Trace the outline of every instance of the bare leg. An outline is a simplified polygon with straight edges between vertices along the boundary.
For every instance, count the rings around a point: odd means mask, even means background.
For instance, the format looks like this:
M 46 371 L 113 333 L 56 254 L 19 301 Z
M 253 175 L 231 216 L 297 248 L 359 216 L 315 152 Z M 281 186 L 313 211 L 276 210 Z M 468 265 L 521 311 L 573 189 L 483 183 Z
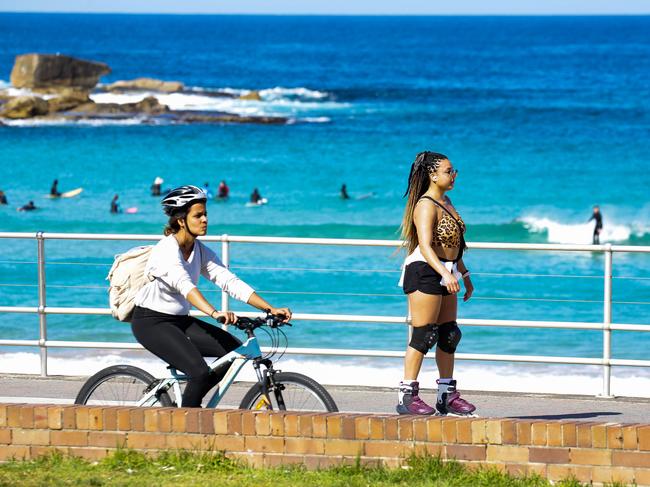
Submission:
M 443 296 L 437 323 L 440 324 L 457 320 L 457 294 L 453 294 L 448 296 Z M 453 378 L 455 355 L 443 351 L 438 347 L 436 349 L 436 361 L 438 368 L 440 378 Z
M 438 322 L 438 315 L 440 311 L 443 296 L 426 294 L 419 291 L 416 291 L 408 295 L 409 308 L 411 313 L 411 321 L 413 327 L 419 327 Z M 407 347 L 404 363 L 404 379 L 411 380 L 417 380 L 421 367 L 424 356 L 422 353 L 410 347 Z

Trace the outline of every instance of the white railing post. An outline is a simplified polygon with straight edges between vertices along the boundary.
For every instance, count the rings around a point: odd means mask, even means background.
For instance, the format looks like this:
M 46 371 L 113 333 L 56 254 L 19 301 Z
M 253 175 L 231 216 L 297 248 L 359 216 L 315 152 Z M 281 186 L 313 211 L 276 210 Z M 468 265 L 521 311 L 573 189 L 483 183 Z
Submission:
M 47 323 L 45 311 L 46 303 L 46 287 L 45 264 L 45 256 L 43 232 L 36 232 L 37 246 L 38 287 L 38 304 L 39 326 L 39 344 L 40 354 L 41 376 L 47 377 L 47 348 L 46 344 L 47 336 Z
M 604 257 L 605 255 L 604 270 L 604 296 L 603 319 L 603 388 L 601 397 L 611 397 L 611 337 L 612 307 L 612 279 L 613 257 L 612 247 L 610 243 L 605 244 Z
M 221 258 L 223 263 L 226 268 L 229 268 L 230 263 L 230 259 L 229 255 L 230 247 L 229 239 L 227 234 L 222 234 L 221 238 L 222 240 L 222 247 Z M 226 292 L 222 291 L 221 294 L 221 311 L 229 311 L 229 297 Z M 221 327 L 226 330 L 229 328 L 226 324 Z

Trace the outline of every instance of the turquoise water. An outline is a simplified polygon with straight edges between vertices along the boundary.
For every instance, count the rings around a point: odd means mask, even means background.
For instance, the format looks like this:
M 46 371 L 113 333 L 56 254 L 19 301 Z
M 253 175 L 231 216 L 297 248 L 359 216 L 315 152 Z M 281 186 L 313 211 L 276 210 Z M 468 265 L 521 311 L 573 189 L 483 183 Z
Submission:
M 144 76 L 180 80 L 198 89 L 264 90 L 262 102 L 227 102 L 218 108 L 247 113 L 291 116 L 292 123 L 283 126 L 233 125 L 143 125 L 134 120 L 119 124 L 99 121 L 80 125 L 26 123 L 0 127 L 1 184 L 11 205 L 0 209 L 0 231 L 35 231 L 160 234 L 164 221 L 157 199 L 149 196 L 149 186 L 156 175 L 165 178 L 165 187 L 208 181 L 213 189 L 224 178 L 232 189 L 229 203 L 209 203 L 210 234 L 395 239 L 402 214 L 406 179 L 414 154 L 425 149 L 447 153 L 460 173 L 451 197 L 468 225 L 468 242 L 589 243 L 592 227 L 587 222 L 593 204 L 601 204 L 605 225 L 604 241 L 626 245 L 650 245 L 649 158 L 650 131 L 650 17 L 473 18 L 133 16 L 0 14 L 0 79 L 7 85 L 14 55 L 26 52 L 60 52 L 109 63 L 113 71 L 102 82 Z M 389 249 L 233 244 L 232 268 L 274 303 L 291 306 L 295 312 L 404 315 L 405 299 L 396 285 L 402 258 Z M 460 318 L 602 321 L 603 257 L 599 254 L 469 250 L 465 259 L 474 276 L 476 297 L 460 307 Z M 131 243 L 47 241 L 47 305 L 104 307 L 107 303 L 105 276 L 113 255 L 130 247 Z M 465 328 L 462 352 L 550 355 L 601 356 L 603 335 L 597 331 L 470 328 Z M 399 350 L 404 346 L 405 328 L 395 325 L 298 322 L 290 334 L 291 345 Z M 649 324 L 650 259 L 642 254 L 614 255 L 613 321 Z M 33 241 L 4 240 L 0 261 L 0 305 L 36 305 L 36 245 Z M 132 341 L 129 328 L 106 317 L 48 317 L 49 339 Z M 647 334 L 614 332 L 613 355 L 617 358 L 646 359 L 650 338 Z M 34 316 L 0 314 L 0 338 L 37 338 L 39 324 Z M 67 201 L 44 198 L 54 178 L 62 191 L 83 186 L 83 194 Z M 116 192 L 123 207 L 138 207 L 137 214 L 109 215 L 110 200 Z M 245 203 L 254 186 L 270 201 L 264 208 L 246 208 Z M 207 101 L 190 95 L 166 102 L 186 106 Z M 39 211 L 19 214 L 14 208 L 34 199 Z M 345 182 L 353 199 L 342 202 L 337 191 Z M 204 282 L 201 287 L 216 300 L 219 295 Z

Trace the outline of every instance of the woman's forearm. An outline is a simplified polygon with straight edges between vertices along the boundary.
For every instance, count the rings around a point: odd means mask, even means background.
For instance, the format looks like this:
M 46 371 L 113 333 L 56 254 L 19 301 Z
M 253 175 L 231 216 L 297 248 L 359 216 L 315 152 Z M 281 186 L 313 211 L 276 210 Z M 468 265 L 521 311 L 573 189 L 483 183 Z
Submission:
M 188 293 L 186 298 L 189 303 L 197 309 L 210 316 L 216 311 L 216 308 L 208 302 L 196 286 Z
M 260 310 L 268 310 L 274 307 L 270 305 L 270 304 L 255 292 L 249 297 L 248 302 L 246 303 Z

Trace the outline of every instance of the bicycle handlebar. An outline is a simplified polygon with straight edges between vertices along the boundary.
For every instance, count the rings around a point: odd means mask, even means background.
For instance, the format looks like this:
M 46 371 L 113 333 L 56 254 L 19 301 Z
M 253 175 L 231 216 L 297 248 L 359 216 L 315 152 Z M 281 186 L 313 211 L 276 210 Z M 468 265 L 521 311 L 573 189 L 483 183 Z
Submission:
M 291 323 L 283 321 L 286 317 L 282 315 L 274 315 L 267 312 L 265 318 L 259 317 L 255 318 L 239 317 L 234 326 L 243 331 L 252 331 L 258 328 L 265 326 L 272 328 L 277 328 L 283 326 L 292 326 Z

